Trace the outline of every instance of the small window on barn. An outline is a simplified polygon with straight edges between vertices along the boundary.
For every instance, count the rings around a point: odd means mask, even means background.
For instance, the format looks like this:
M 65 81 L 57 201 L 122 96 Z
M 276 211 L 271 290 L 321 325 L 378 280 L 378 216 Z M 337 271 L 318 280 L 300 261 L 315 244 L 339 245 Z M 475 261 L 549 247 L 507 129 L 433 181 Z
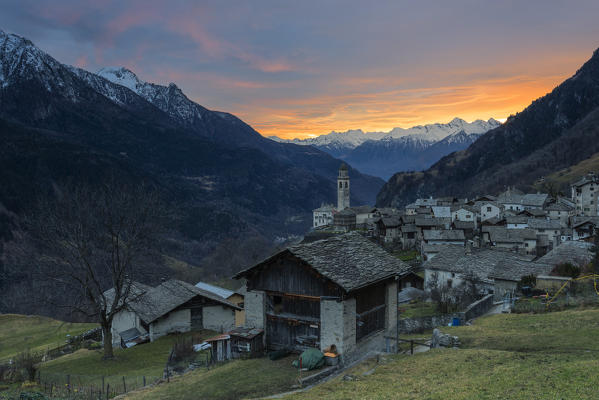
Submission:
M 447 282 L 447 286 L 448 288 L 452 288 L 452 279 L 448 279 Z
M 339 188 L 343 188 L 343 183 L 341 182 L 339 182 Z
M 453 279 L 455 277 L 455 273 L 454 273 L 451 274 Z
M 492 211 L 491 207 L 487 207 L 487 211 L 490 212 Z
M 273 300 L 274 312 L 278 314 L 278 313 L 282 312 L 283 305 L 282 302 L 282 297 L 280 296 L 273 296 Z
M 527 247 L 529 246 L 528 242 L 525 242 L 524 246 L 525 244 L 525 247 Z
M 345 188 L 348 188 L 349 184 L 348 182 L 345 182 Z

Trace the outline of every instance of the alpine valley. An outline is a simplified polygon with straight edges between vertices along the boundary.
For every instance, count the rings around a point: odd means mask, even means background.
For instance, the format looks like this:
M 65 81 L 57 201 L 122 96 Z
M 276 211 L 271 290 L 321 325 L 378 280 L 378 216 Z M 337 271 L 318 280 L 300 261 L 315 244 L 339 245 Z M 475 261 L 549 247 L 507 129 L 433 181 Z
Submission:
M 333 132 L 313 138 L 286 140 L 271 136 L 273 140 L 311 146 L 315 147 L 345 161 L 352 166 L 367 174 L 378 176 L 386 180 L 398 171 L 420 171 L 426 169 L 444 156 L 456 151 L 465 149 L 487 131 L 498 127 L 501 123 L 491 118 L 487 121 L 477 120 L 469 123 L 459 118 L 455 118 L 447 124 L 438 123 L 412 127 L 407 129 L 395 128 L 388 132 L 364 132 L 360 129 L 343 132 Z
M 229 263 L 250 263 L 272 251 L 273 241 L 305 232 L 311 224 L 311 210 L 326 202 L 334 202 L 337 172 L 341 161 L 313 147 L 277 142 L 263 137 L 240 119 L 229 113 L 212 111 L 192 101 L 174 83 L 164 86 L 143 82 L 133 72 L 123 68 L 104 68 L 96 74 L 61 63 L 22 37 L 0 31 L 0 207 L 0 243 L 7 244 L 21 231 L 22 218 L 42 196 L 55 196 L 56 188 L 71 181 L 94 184 L 104 177 L 116 176 L 135 182 L 146 180 L 160 188 L 177 214 L 166 255 L 185 262 L 176 265 L 196 265 L 203 275 L 197 278 L 214 280 L 231 274 Z M 372 204 L 384 181 L 350 168 L 353 204 Z M 0 264 L 1 290 L 19 290 L 30 278 L 27 268 L 10 267 Z M 244 244 L 252 242 L 251 251 L 242 251 Z M 229 249 L 238 249 L 239 255 Z

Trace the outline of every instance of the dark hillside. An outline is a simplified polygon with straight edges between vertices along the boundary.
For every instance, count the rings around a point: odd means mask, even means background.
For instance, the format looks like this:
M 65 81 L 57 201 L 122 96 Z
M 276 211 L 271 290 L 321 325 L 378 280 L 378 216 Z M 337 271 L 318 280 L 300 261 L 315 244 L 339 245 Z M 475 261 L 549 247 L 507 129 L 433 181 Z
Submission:
M 422 173 L 399 173 L 393 176 L 377 196 L 377 206 L 398 206 L 407 204 L 417 197 L 436 195 L 472 196 L 478 193 L 494 193 L 509 185 L 530 186 L 540 177 L 559 168 L 575 164 L 599 150 L 599 129 L 597 125 L 597 110 L 599 106 L 599 49 L 574 75 L 545 96 L 536 100 L 523 111 L 511 117 L 501 126 L 485 134 L 465 150 L 447 156 Z

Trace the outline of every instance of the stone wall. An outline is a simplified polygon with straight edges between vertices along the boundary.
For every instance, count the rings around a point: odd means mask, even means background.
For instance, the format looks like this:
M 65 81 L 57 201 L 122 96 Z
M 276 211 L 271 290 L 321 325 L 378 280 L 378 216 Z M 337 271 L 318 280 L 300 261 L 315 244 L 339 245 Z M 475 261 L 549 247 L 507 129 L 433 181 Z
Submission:
M 486 296 L 470 305 L 463 311 L 458 315 L 463 323 L 474 318 L 476 318 L 484 314 L 488 311 L 493 307 L 494 297 L 493 293 Z
M 405 318 L 399 320 L 399 328 L 400 334 L 405 334 L 420 333 L 426 330 L 429 330 L 441 326 L 447 326 L 452 320 L 454 316 L 453 314 L 448 314 L 446 315 L 432 316 L 428 317 L 412 318 Z
M 171 312 L 156 320 L 150 324 L 150 340 L 153 341 L 160 337 L 170 333 L 181 332 L 187 332 L 191 330 L 191 309 L 182 309 Z
M 263 344 L 266 345 L 266 337 L 268 333 L 266 330 L 266 294 L 262 291 L 254 291 L 247 291 L 244 300 L 245 320 L 245 324 L 247 327 L 263 329 L 264 330 L 263 339 Z
M 355 350 L 356 344 L 356 317 L 355 313 L 356 307 L 356 303 L 354 298 L 350 298 L 342 301 L 335 299 L 322 299 L 320 303 L 320 318 L 321 322 L 320 331 L 320 346 L 322 351 L 333 344 L 337 347 L 337 351 L 342 355 L 348 354 Z
M 385 313 L 386 311 L 385 322 L 385 330 L 387 331 L 391 330 L 395 328 L 397 322 L 398 292 L 398 281 L 394 281 L 387 284 L 385 288 L 385 302 L 386 306 Z
M 264 329 L 266 324 L 265 304 L 265 293 L 261 291 L 248 291 L 245 296 L 244 303 L 246 326 L 254 328 Z
M 494 298 L 494 294 L 489 294 L 481 299 L 471 304 L 464 310 L 456 313 L 436 316 L 415 318 L 405 318 L 399 320 L 399 332 L 405 334 L 416 333 L 442 326 L 447 326 L 455 318 L 459 318 L 462 325 L 467 321 L 480 316 L 489 311 L 493 306 Z
M 219 305 L 217 306 L 204 306 L 202 312 L 203 313 L 202 318 L 204 329 L 208 329 L 220 332 L 225 332 L 235 328 L 235 311 L 228 307 Z
M 142 333 L 147 333 L 145 329 L 141 325 L 139 319 L 135 313 L 127 310 L 123 310 L 115 314 L 112 324 L 112 341 L 114 346 L 120 346 L 121 338 L 118 332 L 123 332 L 127 330 L 132 328 L 136 328 Z

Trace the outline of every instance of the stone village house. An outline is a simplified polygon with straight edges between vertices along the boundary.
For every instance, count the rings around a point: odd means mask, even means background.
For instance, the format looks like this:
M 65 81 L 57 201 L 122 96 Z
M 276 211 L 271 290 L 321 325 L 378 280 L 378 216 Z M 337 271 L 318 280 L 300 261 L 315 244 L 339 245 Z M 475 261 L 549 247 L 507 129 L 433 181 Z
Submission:
M 126 343 L 142 336 L 147 336 L 151 342 L 169 333 L 186 332 L 194 330 L 209 329 L 219 331 L 226 331 L 235 327 L 235 313 L 240 307 L 217 295 L 180 280 L 171 279 L 154 288 L 137 282 L 131 283 L 135 294 L 128 303 L 126 308 L 114 316 L 112 327 L 112 341 L 115 346 L 126 346 Z M 109 289 L 104 294 L 110 303 L 114 297 L 114 289 Z
M 383 337 L 385 333 L 394 336 L 397 322 L 397 292 L 402 278 L 409 275 L 409 266 L 386 252 L 379 246 L 356 232 L 345 234 L 310 243 L 293 246 L 238 274 L 234 278 L 247 278 L 247 290 L 245 298 L 246 327 L 264 329 L 264 338 L 267 349 L 289 348 L 301 350 L 311 346 L 323 350 L 334 344 L 345 363 L 363 350 L 381 350 L 385 348 Z

